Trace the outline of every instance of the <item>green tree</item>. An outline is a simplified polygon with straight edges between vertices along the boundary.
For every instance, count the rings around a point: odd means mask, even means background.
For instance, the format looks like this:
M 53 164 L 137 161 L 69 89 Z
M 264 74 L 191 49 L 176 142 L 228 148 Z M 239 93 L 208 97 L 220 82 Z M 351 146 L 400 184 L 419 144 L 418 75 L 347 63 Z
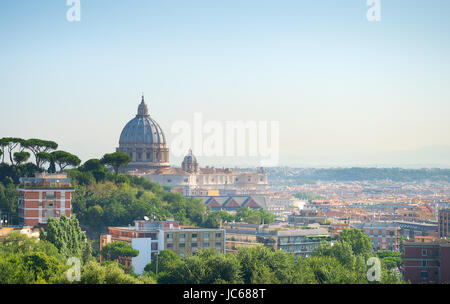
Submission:
M 267 281 L 260 281 L 262 274 L 271 273 L 270 284 L 290 284 L 293 280 L 293 271 L 295 268 L 295 264 L 294 255 L 281 250 L 274 251 L 270 248 L 262 246 L 257 247 L 249 248 L 243 248 L 239 250 L 237 257 L 239 261 L 241 268 L 242 277 L 245 284 L 262 283 L 270 283 Z
M 67 258 L 74 257 L 82 258 L 84 252 L 89 244 L 87 243 L 85 234 L 81 230 L 78 220 L 74 217 L 72 218 L 68 218 L 64 215 L 62 215 L 59 220 L 55 218 L 49 218 L 48 220 L 46 229 L 41 229 L 40 238 L 54 244 L 60 254 Z
M 32 284 L 36 283 L 40 284 L 53 283 L 62 283 L 64 280 L 64 272 L 68 267 L 60 260 L 41 251 L 30 251 L 30 252 L 11 254 L 4 256 L 0 256 L 0 273 L 2 274 L 0 277 L 0 284 Z
M 61 172 L 62 171 L 68 166 L 71 166 L 75 167 L 79 165 L 81 161 L 77 156 L 65 151 L 55 151 L 50 153 L 53 157 L 55 163 L 59 166 Z
M 103 165 L 99 159 L 91 159 L 87 161 L 80 167 L 80 171 L 85 172 L 90 172 L 96 180 L 97 182 L 104 181 L 108 174 L 108 172 L 104 165 Z
M 341 264 L 337 258 L 332 256 L 314 256 L 309 258 L 308 257 L 308 262 L 313 272 L 316 280 L 320 284 L 358 284 L 367 283 L 367 279 L 361 280 L 361 276 L 353 270 Z
M 4 186 L 1 182 L 0 185 L 0 212 L 2 212 L 7 213 L 13 217 L 17 215 L 18 192 L 12 180 L 9 177 L 8 183 Z
M 175 267 L 178 263 L 181 263 L 181 258 L 177 254 L 170 250 L 161 250 L 155 257 L 153 261 L 149 263 L 145 266 L 144 271 L 149 272 L 151 271 L 155 274 L 169 271 L 171 267 Z M 158 266 L 158 271 L 157 269 Z
M 117 178 L 118 172 L 119 174 L 119 169 L 127 165 L 131 160 L 130 156 L 127 154 L 120 152 L 114 152 L 116 153 L 105 154 L 101 160 L 101 163 L 104 164 L 111 166 L 113 169 Z
M 69 268 L 55 257 L 49 256 L 42 252 L 29 252 L 23 256 L 22 260 L 27 270 L 33 274 L 35 280 L 39 283 L 43 280 L 48 283 L 58 283 L 63 281 L 64 277 L 64 271 Z
M 209 213 L 206 217 L 206 218 L 203 224 L 203 227 L 208 228 L 219 228 L 222 219 L 218 213 L 212 212 L 214 213 Z
M 34 154 L 36 162 L 36 165 L 39 169 L 41 166 L 41 162 L 40 158 L 38 154 L 42 152 L 47 153 L 49 152 L 57 149 L 58 145 L 56 142 L 47 140 L 37 139 L 28 139 L 28 140 L 23 141 L 22 146 L 28 149 Z
M 5 151 L 9 141 L 5 138 L 0 138 L 0 155 L 2 158 L 2 162 L 1 162 L 3 165 L 4 161 Z
M 388 269 L 392 269 L 400 267 L 403 263 L 402 257 L 400 252 L 397 252 L 385 250 L 383 251 L 378 251 L 377 254 L 381 261 L 386 267 Z
M 345 229 L 339 233 L 339 238 L 340 240 L 349 244 L 352 248 L 353 253 L 356 255 L 362 255 L 368 257 L 372 252 L 372 243 L 370 237 L 366 236 L 361 230 L 354 228 L 350 229 Z
M 13 150 L 21 145 L 26 141 L 20 138 L 9 137 L 3 138 L 2 138 L 1 141 L 0 145 L 4 146 L 8 151 L 9 156 L 11 165 L 12 164 L 14 164 L 13 157 Z
M 28 160 L 30 156 L 30 153 L 23 151 L 25 152 L 15 152 L 14 155 L 14 160 L 17 166 Z
M 114 261 L 118 260 L 119 258 L 134 257 L 138 256 L 139 254 L 139 250 L 133 248 L 132 246 L 125 242 L 121 241 L 116 241 L 110 243 L 106 245 L 102 248 L 101 253 L 102 256 L 105 260 Z
M 49 168 L 46 170 L 50 173 L 54 173 L 56 171 L 55 164 L 55 160 L 54 156 L 50 153 L 44 152 L 39 152 L 37 155 L 38 159 L 39 157 L 39 162 L 40 166 L 44 167 L 48 162 L 49 164 Z
M 180 261 L 168 267 L 165 272 L 160 273 L 158 277 L 158 283 L 167 284 L 204 284 L 227 283 L 241 283 L 239 263 L 234 255 L 226 255 L 220 254 L 213 250 L 203 250 L 194 255 L 187 256 Z
M 114 263 L 110 263 L 103 266 L 96 262 L 92 261 L 87 263 L 82 267 L 81 274 L 81 283 L 84 284 L 156 284 L 155 280 L 149 277 L 144 276 L 138 277 L 134 277 L 130 275 L 125 273 L 121 267 Z

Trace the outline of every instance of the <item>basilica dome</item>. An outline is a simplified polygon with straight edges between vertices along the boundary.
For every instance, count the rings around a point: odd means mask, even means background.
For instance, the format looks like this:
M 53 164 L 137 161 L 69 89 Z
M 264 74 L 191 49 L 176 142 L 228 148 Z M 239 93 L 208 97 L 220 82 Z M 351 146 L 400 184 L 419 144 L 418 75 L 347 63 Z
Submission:
M 143 100 L 142 100 L 136 117 L 129 121 L 123 129 L 120 136 L 119 145 L 124 144 L 166 144 L 166 140 L 163 131 L 157 122 L 148 115 L 148 110 L 146 105 Z
M 138 111 L 136 116 L 126 124 L 121 133 L 119 141 L 119 148 L 116 148 L 117 152 L 122 152 L 128 154 L 132 160 L 128 166 L 127 170 L 143 170 L 169 166 L 169 150 L 166 145 L 166 140 L 162 129 L 156 121 L 150 117 L 147 105 L 144 100 L 144 96 L 142 96 L 142 100 L 138 107 Z

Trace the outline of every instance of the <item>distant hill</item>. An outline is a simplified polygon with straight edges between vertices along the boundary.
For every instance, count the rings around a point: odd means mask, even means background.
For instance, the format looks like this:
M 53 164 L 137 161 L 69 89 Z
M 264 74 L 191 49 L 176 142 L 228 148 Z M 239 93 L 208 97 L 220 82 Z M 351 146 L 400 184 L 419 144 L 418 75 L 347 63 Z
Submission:
M 335 168 L 325 169 L 303 168 L 271 168 L 267 169 L 269 176 L 269 180 L 274 181 L 289 181 L 293 183 L 310 183 L 318 181 L 363 181 L 386 180 L 390 180 L 398 182 L 402 182 L 441 181 L 450 182 L 450 169 L 413 169 L 391 168 L 363 168 L 356 167 L 352 168 Z

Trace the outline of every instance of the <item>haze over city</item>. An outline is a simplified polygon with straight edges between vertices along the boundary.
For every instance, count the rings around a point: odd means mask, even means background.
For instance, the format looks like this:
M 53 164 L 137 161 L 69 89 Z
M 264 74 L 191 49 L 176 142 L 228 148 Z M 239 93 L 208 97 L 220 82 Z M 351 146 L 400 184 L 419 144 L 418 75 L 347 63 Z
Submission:
M 170 131 L 173 123 L 182 120 L 192 122 L 194 113 L 202 113 L 204 121 L 280 121 L 280 166 L 363 166 L 450 167 L 450 101 L 450 64 L 449 1 L 382 1 L 381 22 L 368 22 L 366 0 L 339 1 L 332 0 L 310 1 L 113 1 L 107 0 L 81 1 L 81 22 L 67 22 L 67 1 L 30 1 L 16 0 L 0 2 L 0 128 L 2 136 L 56 140 L 62 149 L 72 151 L 84 161 L 116 150 L 121 129 L 135 114 L 143 91 L 151 114 L 160 124 L 170 143 L 174 136 Z M 198 157 L 203 165 L 254 166 L 259 161 L 249 157 Z M 170 156 L 170 162 L 178 166 L 182 158 Z

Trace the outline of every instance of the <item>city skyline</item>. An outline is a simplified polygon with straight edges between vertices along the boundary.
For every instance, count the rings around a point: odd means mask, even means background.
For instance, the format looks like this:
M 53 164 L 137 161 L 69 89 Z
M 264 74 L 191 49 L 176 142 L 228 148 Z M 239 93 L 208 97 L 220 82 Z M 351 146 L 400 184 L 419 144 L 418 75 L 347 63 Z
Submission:
M 432 5 L 418 1 L 382 1 L 381 22 L 368 22 L 366 1 L 254 1 L 221 3 L 208 1 L 159 3 L 152 1 L 82 1 L 80 22 L 67 22 L 67 1 L 5 1 L 0 4 L 0 84 L 0 128 L 2 135 L 26 138 L 44 138 L 58 142 L 61 149 L 75 153 L 84 161 L 116 150 L 121 129 L 134 116 L 143 91 L 151 114 L 164 130 L 170 144 L 175 135 L 171 133 L 171 125 L 180 120 L 192 122 L 195 113 L 201 113 L 206 121 L 280 121 L 279 166 L 363 166 L 450 167 L 449 112 L 450 48 L 449 21 L 445 14 L 450 8 L 448 1 L 435 1 Z M 259 159 L 244 157 L 223 158 L 199 156 L 200 165 L 257 166 Z M 182 158 L 170 155 L 171 165 L 180 166 Z

